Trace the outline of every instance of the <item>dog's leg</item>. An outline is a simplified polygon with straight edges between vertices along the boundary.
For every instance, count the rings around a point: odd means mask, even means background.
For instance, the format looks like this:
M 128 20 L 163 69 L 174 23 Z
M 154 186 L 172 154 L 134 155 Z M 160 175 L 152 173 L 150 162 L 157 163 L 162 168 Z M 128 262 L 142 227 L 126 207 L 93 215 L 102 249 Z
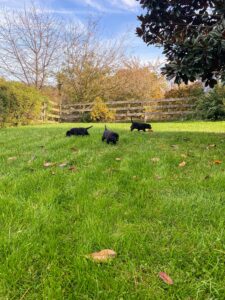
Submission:
M 110 142 L 110 140 L 108 138 L 106 142 L 107 142 L 108 145 Z
M 105 138 L 106 137 L 102 136 L 102 142 L 104 142 Z

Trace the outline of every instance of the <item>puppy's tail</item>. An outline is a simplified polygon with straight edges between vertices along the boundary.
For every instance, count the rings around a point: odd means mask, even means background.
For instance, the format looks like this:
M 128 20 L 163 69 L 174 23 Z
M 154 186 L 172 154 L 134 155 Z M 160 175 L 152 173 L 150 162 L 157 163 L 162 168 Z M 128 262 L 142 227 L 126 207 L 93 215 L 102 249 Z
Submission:
M 94 126 L 90 126 L 86 128 L 87 130 L 93 127 Z

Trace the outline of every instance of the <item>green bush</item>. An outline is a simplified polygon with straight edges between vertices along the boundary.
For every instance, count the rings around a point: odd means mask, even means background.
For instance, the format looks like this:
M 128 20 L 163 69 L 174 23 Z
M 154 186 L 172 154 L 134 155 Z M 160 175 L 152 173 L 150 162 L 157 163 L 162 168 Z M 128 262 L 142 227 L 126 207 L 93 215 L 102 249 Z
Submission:
M 92 118 L 90 112 L 84 112 L 81 117 L 81 122 L 87 123 L 92 121 Z
M 216 121 L 217 120 L 221 120 L 225 119 L 225 87 L 221 86 L 216 86 L 213 90 L 206 94 L 200 97 L 196 104 L 196 117 L 199 119 L 208 120 L 212 120 Z
M 5 123 L 13 125 L 20 125 L 18 124 L 26 125 L 32 122 L 40 119 L 41 110 L 43 102 L 47 102 L 47 97 L 43 96 L 40 91 L 34 88 L 18 82 L 8 82 L 3 79 L 0 79 L 0 120 L 2 125 L 6 124 Z
M 103 101 L 100 97 L 97 97 L 94 102 L 94 105 L 91 112 L 91 119 L 94 121 L 99 121 L 97 122 L 106 121 L 112 121 L 115 119 L 115 115 L 114 112 L 110 111 L 106 104 Z

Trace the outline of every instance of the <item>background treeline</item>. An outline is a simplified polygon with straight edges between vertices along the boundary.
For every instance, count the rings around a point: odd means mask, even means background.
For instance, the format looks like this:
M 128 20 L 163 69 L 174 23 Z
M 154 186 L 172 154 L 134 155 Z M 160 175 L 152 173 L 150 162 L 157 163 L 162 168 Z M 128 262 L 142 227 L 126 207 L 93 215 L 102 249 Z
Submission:
M 101 110 L 111 121 L 113 117 L 111 112 L 106 113 L 107 108 L 101 102 L 125 100 L 144 100 L 181 97 L 194 97 L 195 101 L 200 101 L 196 109 L 203 109 L 202 105 L 204 96 L 202 85 L 198 84 L 186 87 L 182 86 L 168 91 L 168 83 L 159 71 L 159 64 L 155 66 L 151 64 L 143 63 L 140 59 L 131 57 L 129 51 L 131 45 L 125 35 L 115 40 L 105 38 L 99 22 L 90 18 L 83 24 L 58 19 L 51 11 L 36 7 L 34 4 L 19 11 L 8 11 L 1 8 L 0 37 L 0 77 L 8 80 L 0 79 L 0 119 L 2 123 L 21 124 L 27 124 L 40 118 L 41 111 L 43 103 L 49 98 L 66 103 L 94 103 L 95 111 L 89 116 L 94 120 L 102 120 Z M 221 111 L 223 100 L 220 93 L 220 99 L 218 103 L 214 101 L 214 112 L 217 103 Z M 221 118 L 223 114 L 219 113 L 214 119 Z M 212 97 L 219 97 L 216 90 Z M 206 114 L 208 118 L 212 118 L 211 112 Z M 197 115 L 203 119 L 203 112 Z M 212 104 L 207 97 L 208 104 Z

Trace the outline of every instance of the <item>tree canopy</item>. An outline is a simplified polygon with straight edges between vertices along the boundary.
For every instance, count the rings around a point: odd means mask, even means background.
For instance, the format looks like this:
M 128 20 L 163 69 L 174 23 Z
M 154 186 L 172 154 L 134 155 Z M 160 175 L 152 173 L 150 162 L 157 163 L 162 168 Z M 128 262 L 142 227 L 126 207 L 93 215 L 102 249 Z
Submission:
M 167 60 L 166 66 L 162 68 L 162 73 L 166 75 L 168 79 L 174 79 L 175 83 L 185 82 L 187 84 L 189 81 L 193 82 L 199 78 L 208 86 L 213 87 L 219 79 L 225 82 L 225 0 L 138 0 L 146 13 L 137 17 L 142 24 L 137 29 L 137 34 L 149 45 L 151 44 L 163 47 L 163 51 Z

